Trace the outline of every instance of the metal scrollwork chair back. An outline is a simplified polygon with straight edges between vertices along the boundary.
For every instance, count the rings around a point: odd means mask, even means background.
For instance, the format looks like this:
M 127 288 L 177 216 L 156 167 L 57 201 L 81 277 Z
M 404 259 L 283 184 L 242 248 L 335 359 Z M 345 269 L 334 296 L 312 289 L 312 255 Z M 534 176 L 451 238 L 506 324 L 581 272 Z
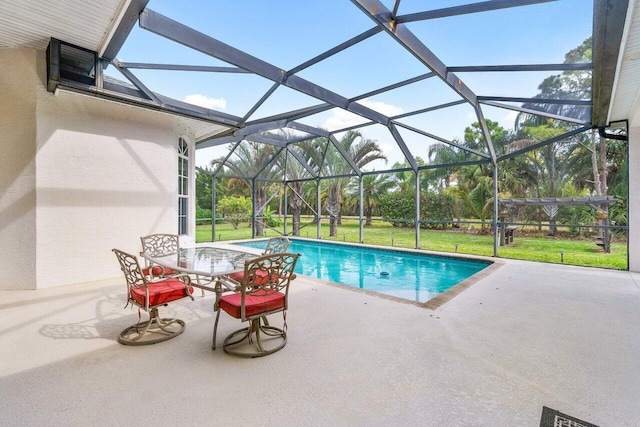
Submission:
M 224 311 L 243 322 L 248 321 L 249 326 L 232 333 L 225 338 L 223 345 L 224 352 L 243 357 L 260 357 L 276 352 L 285 346 L 287 339 L 286 311 L 288 307 L 288 294 L 290 282 L 295 278 L 294 269 L 300 254 L 288 253 L 276 253 L 262 256 L 245 262 L 243 278 L 234 293 L 222 296 L 214 308 L 217 312 L 213 336 L 213 349 L 215 345 L 220 310 Z M 282 312 L 284 321 L 282 329 L 268 324 L 266 315 Z
M 278 237 L 274 237 L 269 239 L 265 249 L 262 253 L 262 255 L 274 254 L 281 253 L 285 253 L 290 246 L 291 242 L 286 236 L 282 236 Z M 244 272 L 237 272 L 229 275 L 228 277 L 233 280 L 237 282 L 242 282 L 243 278 Z
M 151 256 L 159 256 L 177 253 L 179 249 L 179 236 L 171 234 L 153 234 L 141 237 L 142 250 L 141 255 L 145 254 L 145 253 Z M 172 269 L 156 265 L 154 266 L 150 265 L 148 261 L 145 261 L 145 266 L 142 270 L 143 274 L 152 279 L 158 277 L 164 277 L 177 274 L 179 273 Z
M 282 253 L 286 252 L 292 242 L 285 236 L 281 236 L 279 237 L 274 237 L 269 239 L 266 247 L 263 253 L 265 255 L 269 254 Z
M 127 328 L 120 333 L 118 341 L 126 345 L 142 345 L 153 344 L 170 339 L 182 333 L 185 327 L 184 321 L 173 318 L 161 318 L 158 313 L 158 306 L 165 306 L 169 303 L 189 296 L 193 301 L 191 281 L 188 275 L 184 275 L 153 281 L 149 280 L 143 273 L 136 257 L 132 255 L 117 249 L 113 249 L 125 278 L 127 286 L 127 303 L 125 307 L 130 304 L 149 313 L 149 319 Z

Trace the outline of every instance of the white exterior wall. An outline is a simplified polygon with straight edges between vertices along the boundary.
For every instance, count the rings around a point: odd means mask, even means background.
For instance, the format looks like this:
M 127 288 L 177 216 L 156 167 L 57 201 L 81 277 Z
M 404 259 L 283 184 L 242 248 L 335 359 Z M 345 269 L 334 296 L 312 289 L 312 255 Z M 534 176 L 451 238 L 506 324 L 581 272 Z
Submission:
M 0 55 L 0 87 L 4 109 L 0 124 L 3 151 L 0 180 L 3 189 L 0 200 L 2 227 L 0 231 L 0 289 L 41 288 L 120 277 L 121 273 L 111 249 L 118 248 L 137 255 L 140 251 L 140 236 L 157 232 L 177 233 L 177 139 L 183 135 L 191 144 L 194 138 L 169 115 L 59 90 L 55 95 L 47 92 L 43 82 L 45 78 L 44 51 L 10 51 L 9 66 Z M 9 96 L 12 102 L 6 102 L 5 77 L 15 78 L 19 85 Z M 195 225 L 192 217 L 189 230 L 193 234 Z M 190 185 L 191 195 L 196 184 L 192 178 Z M 14 282 L 16 277 L 25 278 L 19 283 Z M 14 98 L 21 108 L 15 109 Z M 15 82 L 9 81 L 8 86 L 15 87 Z M 6 129 L 15 129 L 7 135 Z
M 637 182 L 640 182 L 640 120 L 630 121 L 629 138 L 629 215 L 628 221 L 629 229 L 629 271 L 640 272 L 640 225 L 640 195 L 640 187 Z
M 35 160 L 36 110 L 35 90 L 37 86 L 42 85 L 36 72 L 36 50 L 27 50 L 0 49 L 0 234 L 0 288 L 25 289 L 34 289 L 36 273 L 35 267 L 36 235 L 35 225 L 36 217 L 36 164 Z

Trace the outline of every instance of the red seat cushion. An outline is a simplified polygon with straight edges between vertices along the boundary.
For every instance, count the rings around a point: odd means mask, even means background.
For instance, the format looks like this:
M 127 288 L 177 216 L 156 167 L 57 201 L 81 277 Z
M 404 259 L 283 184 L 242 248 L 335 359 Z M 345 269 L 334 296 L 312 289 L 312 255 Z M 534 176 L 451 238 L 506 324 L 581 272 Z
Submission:
M 272 290 L 264 294 L 254 295 L 246 294 L 245 299 L 245 316 L 250 317 L 275 310 L 285 308 L 285 294 Z M 234 293 L 221 297 L 219 307 L 235 318 L 241 318 L 241 293 Z
M 238 282 L 242 282 L 244 276 L 244 272 L 243 271 L 234 273 L 228 275 L 229 278 Z
M 143 275 L 148 276 L 149 276 L 151 272 L 153 277 L 158 277 L 176 274 L 178 273 L 177 271 L 170 268 L 168 268 L 160 266 L 155 266 L 151 267 L 147 267 L 142 269 L 142 271 Z
M 180 299 L 187 296 L 191 293 L 193 293 L 193 287 L 189 286 L 189 293 L 187 293 L 185 283 L 174 278 L 164 280 L 148 284 L 149 300 L 149 307 L 153 306 L 163 304 Z M 139 304 L 139 305 L 144 306 L 145 302 L 145 293 L 144 288 L 131 288 L 131 298 Z
M 268 272 L 264 270 L 256 270 L 255 272 L 256 278 L 254 282 L 256 284 L 266 284 L 267 280 Z M 242 282 L 244 277 L 244 271 L 233 273 L 228 275 L 228 277 L 238 282 Z M 277 281 L 278 276 L 274 273 L 272 277 L 274 281 Z

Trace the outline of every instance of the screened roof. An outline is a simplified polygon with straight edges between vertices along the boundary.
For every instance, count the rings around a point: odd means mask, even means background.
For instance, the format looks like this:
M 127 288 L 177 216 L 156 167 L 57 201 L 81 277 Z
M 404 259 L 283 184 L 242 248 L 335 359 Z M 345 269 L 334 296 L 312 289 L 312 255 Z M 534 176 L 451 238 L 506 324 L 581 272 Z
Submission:
M 309 177 L 338 173 L 357 175 L 390 169 L 396 161 L 413 170 L 440 165 L 429 158 L 429 148 L 442 143 L 468 151 L 467 161 L 494 162 L 498 161 L 486 124 L 490 120 L 510 130 L 518 113 L 536 114 L 571 126 L 571 134 L 610 123 L 610 108 L 628 1 L 543 0 L 437 1 L 400 0 L 261 1 L 176 2 L 168 0 L 139 0 L 106 5 L 117 11 L 109 25 L 98 28 L 104 33 L 87 47 L 103 56 L 106 78 L 137 88 L 137 96 L 149 105 L 176 111 L 201 123 L 196 135 L 199 166 L 207 165 L 211 159 L 238 156 L 229 150 L 242 140 L 274 146 L 269 161 L 305 162 L 304 173 Z M 565 72 L 591 74 L 594 84 L 591 92 L 534 99 L 544 78 Z M 388 160 L 376 160 L 360 168 L 337 143 L 351 129 L 378 143 Z M 326 157 L 345 158 L 349 170 L 323 170 L 305 158 L 302 146 L 312 139 Z M 593 59 L 567 63 L 564 55 L 593 36 Z M 482 144 L 471 150 L 460 145 L 466 127 L 479 122 Z M 68 1 L 73 8 L 82 9 L 82 2 Z M 30 0 L 22 0 L 19 4 L 34 7 Z

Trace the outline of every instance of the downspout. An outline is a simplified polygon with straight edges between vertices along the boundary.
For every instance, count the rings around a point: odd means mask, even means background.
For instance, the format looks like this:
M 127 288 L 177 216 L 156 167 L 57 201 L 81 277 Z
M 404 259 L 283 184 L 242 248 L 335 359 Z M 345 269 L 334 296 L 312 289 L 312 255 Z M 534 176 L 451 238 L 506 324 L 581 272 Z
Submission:
M 287 225 L 288 201 L 287 203 L 288 197 L 288 183 L 285 181 L 283 188 L 284 195 L 284 225 L 283 232 L 286 237 L 287 235 Z
M 364 242 L 363 225 L 363 214 L 364 210 L 363 201 L 363 176 L 362 174 L 359 178 L 359 242 L 362 243 Z
M 252 239 L 255 239 L 256 235 L 256 203 L 255 182 L 255 178 L 252 178 L 251 182 L 252 184 L 252 235 Z
M 320 180 L 318 177 L 317 182 L 317 209 L 316 213 L 317 225 L 317 239 L 321 239 L 321 189 Z
M 498 216 L 498 165 L 497 161 L 494 162 L 493 177 L 493 191 L 494 195 L 493 210 L 493 220 L 492 218 L 494 233 L 494 245 L 493 256 L 498 258 L 499 235 L 497 222 Z
M 415 248 L 420 250 L 420 189 L 420 171 L 416 169 L 415 172 L 415 189 L 416 187 L 415 196 Z
M 212 205 L 211 203 L 212 209 L 212 242 L 215 242 L 216 230 L 216 177 L 212 175 L 211 177 L 212 185 L 211 196 L 212 194 Z

